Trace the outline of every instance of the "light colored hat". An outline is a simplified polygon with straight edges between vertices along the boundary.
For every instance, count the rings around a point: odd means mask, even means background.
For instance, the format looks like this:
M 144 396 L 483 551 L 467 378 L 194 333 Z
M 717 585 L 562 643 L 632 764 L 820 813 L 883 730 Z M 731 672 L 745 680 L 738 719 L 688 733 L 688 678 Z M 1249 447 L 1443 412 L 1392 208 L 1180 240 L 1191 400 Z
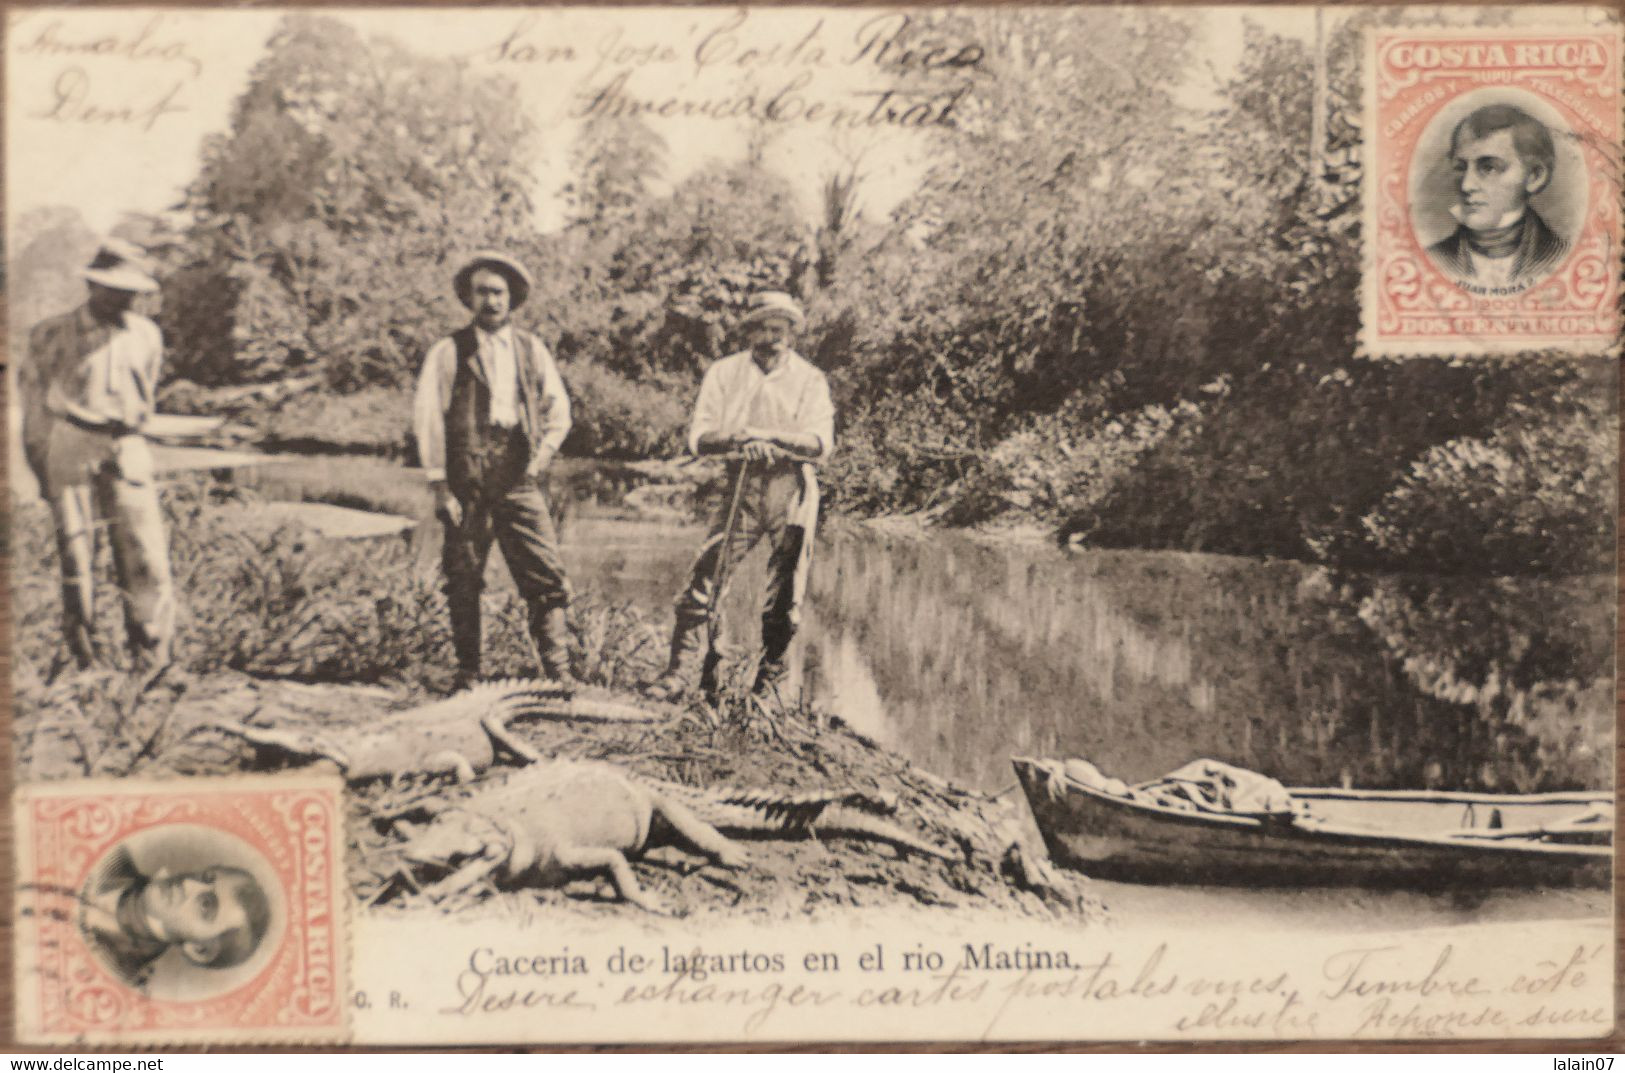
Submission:
M 149 293 L 159 290 L 159 284 L 153 276 L 150 264 L 143 250 L 129 242 L 109 237 L 101 245 L 90 263 L 81 273 L 87 281 L 115 290 L 139 293 Z
M 745 326 L 774 317 L 782 317 L 791 321 L 794 331 L 801 331 L 805 326 L 805 315 L 799 303 L 791 295 L 778 291 L 763 291 L 753 296 L 750 307 L 740 325 Z
M 481 250 L 474 253 L 454 277 L 454 291 L 464 306 L 473 309 L 471 282 L 474 272 L 482 268 L 494 269 L 507 279 L 510 291 L 510 309 L 516 309 L 526 300 L 533 284 L 532 277 L 525 267 L 516 260 L 498 251 L 492 250 Z

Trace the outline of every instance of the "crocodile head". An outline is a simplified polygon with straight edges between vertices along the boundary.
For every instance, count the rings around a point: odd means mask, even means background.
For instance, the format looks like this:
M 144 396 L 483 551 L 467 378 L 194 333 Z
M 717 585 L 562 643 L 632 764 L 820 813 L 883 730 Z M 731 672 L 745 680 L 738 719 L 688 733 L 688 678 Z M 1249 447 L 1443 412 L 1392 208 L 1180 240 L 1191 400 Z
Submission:
M 220 732 L 239 739 L 247 744 L 258 754 L 270 756 L 273 760 L 286 758 L 301 764 L 327 760 L 338 766 L 341 771 L 348 771 L 351 765 L 350 755 L 342 745 L 327 734 L 311 729 L 283 727 L 265 727 L 247 723 L 237 724 L 209 723 L 194 728 L 185 736 L 190 737 L 209 732 Z
M 452 869 L 469 860 L 481 857 L 505 858 L 512 850 L 512 837 L 500 823 L 479 813 L 460 808 L 449 808 L 440 812 L 425 826 L 408 828 L 400 851 L 403 858 L 413 865 Z

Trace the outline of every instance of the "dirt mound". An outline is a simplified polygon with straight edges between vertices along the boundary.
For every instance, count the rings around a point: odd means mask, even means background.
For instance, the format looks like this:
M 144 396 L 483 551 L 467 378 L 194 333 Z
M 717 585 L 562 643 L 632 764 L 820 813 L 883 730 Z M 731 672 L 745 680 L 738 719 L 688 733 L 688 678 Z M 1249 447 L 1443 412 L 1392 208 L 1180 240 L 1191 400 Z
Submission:
M 1023 838 L 1019 799 L 986 795 L 944 782 L 818 711 L 759 704 L 738 696 L 717 712 L 701 706 L 663 709 L 665 721 L 645 725 L 525 721 L 509 729 L 544 756 L 609 762 L 636 776 L 698 788 L 719 787 L 787 792 L 823 789 L 855 790 L 897 803 L 889 822 L 953 857 L 951 862 L 899 851 L 886 844 L 845 838 L 765 838 L 746 841 L 748 868 L 723 872 L 674 849 L 656 848 L 632 863 L 640 884 L 680 915 L 719 913 L 774 919 L 855 908 L 932 906 L 1090 921 L 1102 915 L 1082 876 L 1051 871 L 1041 851 Z M 253 769 L 265 759 L 222 733 L 195 730 L 209 722 L 243 722 L 320 731 L 386 734 L 390 711 L 425 702 L 380 690 L 223 677 L 195 683 L 175 700 L 167 737 L 174 743 L 142 766 L 142 773 L 217 774 Z M 436 776 L 367 783 L 353 788 L 348 861 L 353 889 L 363 904 L 387 908 L 459 911 L 475 907 L 638 915 L 641 911 L 618 902 L 606 881 L 581 879 L 555 890 L 499 890 L 487 881 L 436 904 L 423 890 L 437 875 L 403 866 L 394 816 L 409 804 L 449 805 L 469 796 L 473 788 L 508 778 L 515 769 L 498 765 L 467 786 Z

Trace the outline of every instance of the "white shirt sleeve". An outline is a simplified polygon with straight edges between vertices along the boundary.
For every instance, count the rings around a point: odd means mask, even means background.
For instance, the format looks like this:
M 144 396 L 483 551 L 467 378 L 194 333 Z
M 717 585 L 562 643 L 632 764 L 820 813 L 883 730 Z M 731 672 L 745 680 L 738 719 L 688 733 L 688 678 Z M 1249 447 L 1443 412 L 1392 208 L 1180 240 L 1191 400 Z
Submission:
M 711 365 L 704 375 L 691 420 L 687 441 L 688 451 L 693 455 L 698 455 L 700 438 L 705 434 L 721 431 L 724 418 L 724 407 L 723 360 Z
M 450 401 L 451 380 L 455 370 L 455 348 L 451 338 L 446 338 L 436 343 L 427 354 L 418 380 L 414 403 L 414 431 L 420 462 L 431 482 L 445 480 L 445 414 Z
M 136 429 L 142 427 L 153 414 L 162 358 L 162 335 L 156 324 L 146 317 L 134 318 L 133 334 L 138 340 L 137 352 L 133 355 L 129 371 L 131 395 L 124 400 L 125 423 Z
M 536 431 L 536 443 L 532 453 L 532 473 L 536 472 L 536 462 L 549 461 L 556 455 L 572 426 L 572 415 L 569 397 L 556 363 L 545 345 L 540 339 L 532 336 L 530 350 L 538 383 L 542 397 L 542 427 Z
M 828 458 L 834 447 L 834 410 L 827 379 L 821 372 L 815 372 L 807 389 L 807 396 L 798 415 L 803 430 L 817 437 L 821 446 L 813 461 L 822 462 Z

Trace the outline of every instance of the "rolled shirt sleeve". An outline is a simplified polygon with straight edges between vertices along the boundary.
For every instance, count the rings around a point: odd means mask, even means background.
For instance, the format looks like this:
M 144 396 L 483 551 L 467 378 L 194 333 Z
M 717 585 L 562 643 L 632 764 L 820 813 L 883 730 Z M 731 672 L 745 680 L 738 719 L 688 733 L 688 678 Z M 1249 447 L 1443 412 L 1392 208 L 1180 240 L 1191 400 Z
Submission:
M 724 408 L 723 362 L 718 362 L 710 367 L 704 375 L 691 419 L 687 441 L 689 453 L 698 456 L 701 436 L 723 430 Z
M 115 387 L 123 423 L 136 431 L 144 426 L 155 410 L 156 389 L 161 370 L 162 354 L 162 335 L 156 324 L 147 318 L 131 316 L 126 319 L 130 333 L 136 345 L 128 363 L 128 383 Z
M 812 461 L 823 462 L 829 457 L 834 447 L 834 409 L 826 377 L 820 371 L 812 370 L 812 381 L 809 385 L 799 418 L 802 426 L 801 430 L 817 437 L 820 444 L 819 452 Z
M 764 377 L 747 351 L 722 359 L 710 367 L 703 378 L 690 423 L 687 442 L 690 454 L 699 454 L 700 439 L 710 433 L 729 433 L 752 425 L 814 436 L 820 445 L 817 454 L 807 461 L 822 462 L 834 447 L 834 411 L 828 384 L 824 374 L 794 352 L 785 357 L 785 364 L 771 375 Z
M 429 351 L 419 376 L 414 402 L 413 428 L 420 462 L 430 482 L 443 481 L 445 477 L 445 413 L 450 400 L 452 378 L 455 371 L 455 349 L 451 338 L 439 340 Z
M 572 413 L 569 397 L 556 363 L 546 346 L 538 338 L 531 336 L 529 349 L 537 382 L 542 394 L 542 426 L 535 431 L 535 441 L 532 448 L 531 473 L 539 472 L 539 463 L 551 460 L 558 453 L 572 426 Z

